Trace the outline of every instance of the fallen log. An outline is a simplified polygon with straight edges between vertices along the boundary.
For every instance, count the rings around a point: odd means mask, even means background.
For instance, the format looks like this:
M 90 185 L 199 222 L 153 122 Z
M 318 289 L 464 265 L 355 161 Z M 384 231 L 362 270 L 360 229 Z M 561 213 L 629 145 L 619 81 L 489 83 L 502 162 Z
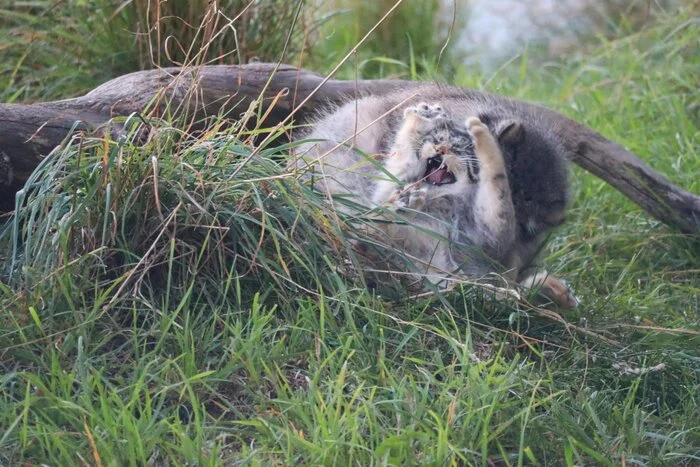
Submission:
M 5 212 L 14 208 L 14 196 L 43 158 L 72 132 L 95 130 L 105 125 L 114 117 L 146 112 L 157 116 L 166 111 L 173 115 L 185 115 L 201 125 L 210 117 L 224 116 L 235 119 L 260 98 L 263 108 L 271 107 L 265 125 L 276 125 L 294 114 L 295 121 L 302 121 L 320 106 L 347 101 L 359 95 L 388 93 L 400 88 L 406 89 L 421 83 L 397 80 L 371 80 L 351 81 L 328 79 L 314 73 L 286 65 L 256 63 L 236 66 L 207 66 L 192 68 L 169 68 L 131 73 L 114 79 L 79 97 L 58 101 L 26 105 L 0 104 L 0 211 Z M 675 186 L 665 177 L 647 166 L 640 158 L 586 126 L 548 109 L 529 104 L 512 106 L 513 100 L 503 97 L 496 97 L 498 103 L 538 114 L 553 124 L 575 163 L 614 186 L 652 216 L 685 233 L 700 234 L 700 197 Z M 476 91 L 465 91 L 476 98 L 483 94 Z

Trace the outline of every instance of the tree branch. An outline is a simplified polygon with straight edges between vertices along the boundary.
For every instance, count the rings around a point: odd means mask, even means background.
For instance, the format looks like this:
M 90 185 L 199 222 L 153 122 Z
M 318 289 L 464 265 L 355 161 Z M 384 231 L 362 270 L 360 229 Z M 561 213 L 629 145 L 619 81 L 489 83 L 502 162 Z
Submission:
M 275 103 L 266 124 L 276 124 L 286 118 L 299 103 L 309 98 L 294 116 L 301 122 L 317 109 L 332 103 L 341 103 L 361 95 L 389 93 L 396 90 L 417 87 L 422 83 L 394 80 L 374 80 L 348 81 L 329 79 L 314 93 L 324 78 L 317 74 L 281 64 L 275 72 L 275 64 L 250 64 L 237 66 L 208 66 L 193 68 L 169 68 L 132 73 L 114 79 L 77 98 L 28 105 L 0 104 L 0 212 L 13 209 L 15 192 L 21 188 L 40 161 L 67 137 L 71 131 L 95 129 L 110 122 L 110 118 L 148 111 L 155 116 L 167 111 L 172 115 L 186 115 L 199 125 L 205 124 L 207 118 L 223 115 L 234 120 L 262 95 L 263 108 Z M 700 234 L 700 197 L 677 187 L 662 175 L 650 168 L 637 156 L 585 126 L 545 108 L 496 96 L 491 96 L 495 105 L 502 105 L 522 113 L 525 119 L 534 112 L 551 123 L 574 162 L 612 185 L 654 217 L 686 233 Z M 466 97 L 480 98 L 485 94 L 468 90 Z

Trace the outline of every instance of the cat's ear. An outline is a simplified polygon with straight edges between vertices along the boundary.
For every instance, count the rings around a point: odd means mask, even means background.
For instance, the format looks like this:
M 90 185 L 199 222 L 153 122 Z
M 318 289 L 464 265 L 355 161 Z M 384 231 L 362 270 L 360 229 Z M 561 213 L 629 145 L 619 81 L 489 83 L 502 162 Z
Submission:
M 506 119 L 497 123 L 495 131 L 495 135 L 501 144 L 506 145 L 513 145 L 519 143 L 525 137 L 525 130 L 522 124 L 518 121 L 510 119 Z

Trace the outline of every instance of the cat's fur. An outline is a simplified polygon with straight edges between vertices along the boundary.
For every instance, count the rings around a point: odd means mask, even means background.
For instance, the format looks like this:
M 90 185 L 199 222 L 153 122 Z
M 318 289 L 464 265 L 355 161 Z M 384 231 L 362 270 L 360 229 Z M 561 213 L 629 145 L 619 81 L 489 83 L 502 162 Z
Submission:
M 446 128 L 475 115 L 488 135 L 497 139 L 497 152 L 505 163 L 505 173 L 502 164 L 499 176 L 507 181 L 503 190 L 485 190 L 492 197 L 488 202 L 476 200 L 479 183 L 474 184 L 473 176 L 478 172 L 479 180 L 494 176 L 495 172 L 483 173 L 499 166 L 480 163 L 471 167 L 472 179 L 463 185 L 461 192 L 456 191 L 458 186 L 423 187 L 427 193 L 432 189 L 454 191 L 448 195 L 428 198 L 418 209 L 409 202 L 406 208 L 424 219 L 429 216 L 435 220 L 431 227 L 441 223 L 445 226 L 436 230 L 446 238 L 442 243 L 453 263 L 437 259 L 434 241 L 420 251 L 420 235 L 403 235 L 414 238 L 407 243 L 408 251 L 419 252 L 413 256 L 428 262 L 434 270 L 436 265 L 461 268 L 461 273 L 471 277 L 481 277 L 493 272 L 502 273 L 529 286 L 542 287 L 543 291 L 562 306 L 574 306 L 576 301 L 562 282 L 543 273 L 533 274 L 528 265 L 541 247 L 548 231 L 563 222 L 568 195 L 566 165 L 556 138 L 546 133 L 556 130 L 539 126 L 535 116 L 531 119 L 514 119 L 507 108 L 494 108 L 487 99 L 477 100 L 454 91 L 452 95 L 434 87 L 428 86 L 419 93 L 422 99 L 431 98 L 449 118 L 427 119 L 431 123 L 425 128 L 413 128 L 415 134 L 439 131 L 441 121 Z M 420 164 L 412 168 L 405 166 L 395 173 L 397 162 L 392 153 L 399 154 L 402 145 L 420 155 L 405 127 L 412 118 L 401 118 L 409 103 L 415 105 L 417 98 L 406 91 L 378 98 L 370 96 L 346 104 L 322 116 L 306 138 L 320 141 L 303 143 L 296 151 L 305 160 L 298 165 L 310 165 L 321 179 L 317 186 L 330 194 L 354 195 L 357 204 L 376 208 L 390 185 L 410 181 L 402 171 L 413 170 L 412 177 L 421 172 Z M 509 199 L 502 225 L 495 231 L 485 227 L 493 224 L 487 221 L 495 193 Z M 376 155 L 388 155 L 383 167 Z M 480 251 L 478 259 L 473 253 L 475 249 L 462 246 L 477 246 Z M 467 256 L 460 251 L 472 251 Z
M 403 216 L 409 223 L 386 223 L 385 228 L 393 244 L 400 244 L 407 253 L 422 260 L 428 266 L 429 279 L 435 282 L 458 271 L 471 275 L 483 274 L 483 256 L 501 262 L 502 245 L 510 245 L 514 240 L 514 212 L 503 157 L 497 142 L 486 126 L 473 116 L 464 125 L 449 119 L 439 106 L 422 103 L 405 110 L 403 123 L 397 132 L 394 144 L 383 165 L 389 176 L 377 181 L 372 201 L 374 205 L 402 211 Z

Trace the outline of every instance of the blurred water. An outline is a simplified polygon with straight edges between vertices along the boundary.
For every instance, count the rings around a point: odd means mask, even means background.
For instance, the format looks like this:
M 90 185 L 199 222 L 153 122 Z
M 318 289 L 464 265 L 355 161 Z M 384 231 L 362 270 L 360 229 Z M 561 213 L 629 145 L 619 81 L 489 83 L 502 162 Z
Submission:
M 457 24 L 452 38 L 454 49 L 466 57 L 467 64 L 477 64 L 486 69 L 492 69 L 523 52 L 527 48 L 548 56 L 555 56 L 572 49 L 593 38 L 596 34 L 609 32 L 614 27 L 610 17 L 624 12 L 630 15 L 644 15 L 649 3 L 644 1 L 598 0 L 441 0 L 441 20 L 447 24 L 451 23 L 456 8 Z

